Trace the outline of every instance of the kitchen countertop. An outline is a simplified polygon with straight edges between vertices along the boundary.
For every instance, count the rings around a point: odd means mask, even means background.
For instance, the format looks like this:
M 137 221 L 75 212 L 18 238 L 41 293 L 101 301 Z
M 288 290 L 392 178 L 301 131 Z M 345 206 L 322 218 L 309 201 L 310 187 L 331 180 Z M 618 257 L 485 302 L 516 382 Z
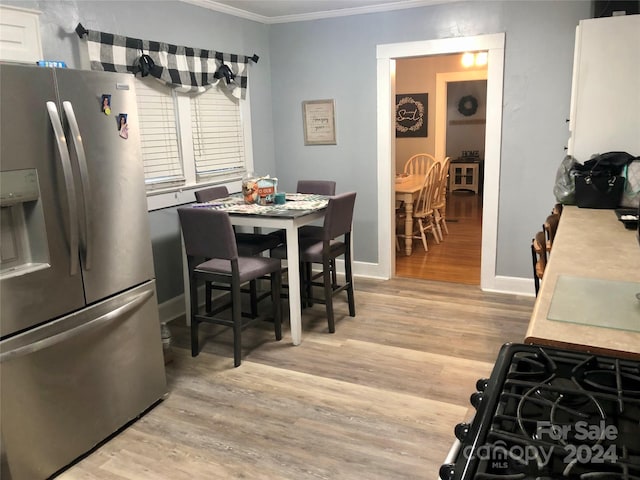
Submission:
M 624 313 L 624 324 L 628 328 L 614 328 L 590 325 L 578 322 L 550 320 L 548 316 L 553 303 L 562 302 L 564 298 L 553 298 L 559 278 L 576 279 L 583 282 L 615 287 L 623 284 L 610 282 L 623 282 L 627 287 L 637 282 L 640 293 L 640 247 L 635 230 L 626 229 L 616 216 L 613 210 L 581 209 L 574 206 L 565 206 L 561 218 L 525 339 L 525 343 L 533 343 L 633 358 L 640 358 L 640 302 L 630 305 Z M 612 304 L 612 315 L 621 315 Z M 583 301 L 594 301 L 591 295 Z M 611 319 L 603 319 L 604 325 Z M 603 294 L 603 300 L 610 297 Z M 561 295 L 565 290 L 559 289 Z

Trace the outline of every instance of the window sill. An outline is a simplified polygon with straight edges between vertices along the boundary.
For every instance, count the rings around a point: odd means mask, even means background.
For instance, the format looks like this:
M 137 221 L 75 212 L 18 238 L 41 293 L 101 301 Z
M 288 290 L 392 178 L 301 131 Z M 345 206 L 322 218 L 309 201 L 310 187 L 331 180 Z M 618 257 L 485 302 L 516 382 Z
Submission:
M 149 212 L 162 209 L 174 207 L 195 202 L 195 191 L 214 185 L 225 185 L 231 193 L 241 191 L 242 181 L 238 178 L 236 179 L 230 179 L 224 182 L 218 182 L 202 183 L 195 185 L 184 185 L 160 190 L 150 191 L 147 192 L 147 207 Z

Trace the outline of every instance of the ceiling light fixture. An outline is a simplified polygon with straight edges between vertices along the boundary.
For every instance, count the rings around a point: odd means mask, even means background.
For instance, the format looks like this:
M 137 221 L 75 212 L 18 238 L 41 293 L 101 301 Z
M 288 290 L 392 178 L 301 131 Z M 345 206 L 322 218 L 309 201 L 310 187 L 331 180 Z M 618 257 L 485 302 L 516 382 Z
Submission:
M 465 68 L 469 68 L 473 66 L 486 66 L 488 62 L 488 53 L 486 52 L 470 53 L 472 52 L 465 52 L 462 56 L 461 63 Z

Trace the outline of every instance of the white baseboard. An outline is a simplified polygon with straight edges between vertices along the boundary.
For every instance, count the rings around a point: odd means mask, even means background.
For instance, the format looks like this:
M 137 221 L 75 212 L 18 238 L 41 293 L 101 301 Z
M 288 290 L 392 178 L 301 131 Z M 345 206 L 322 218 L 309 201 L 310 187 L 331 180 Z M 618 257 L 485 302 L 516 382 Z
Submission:
M 181 294 L 166 301 L 159 304 L 159 313 L 160 323 L 166 323 L 171 321 L 185 314 L 185 296 Z
M 510 277 L 502 276 L 495 276 L 494 278 L 493 285 L 482 290 L 493 292 L 529 296 L 535 296 L 535 290 L 533 278 Z

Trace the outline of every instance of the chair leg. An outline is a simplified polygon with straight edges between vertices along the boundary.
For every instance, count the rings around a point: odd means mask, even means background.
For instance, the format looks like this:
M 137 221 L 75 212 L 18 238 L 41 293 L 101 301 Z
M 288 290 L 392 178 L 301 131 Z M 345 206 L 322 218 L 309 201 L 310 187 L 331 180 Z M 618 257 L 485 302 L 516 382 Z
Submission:
M 312 264 L 308 262 L 301 263 L 302 274 L 300 275 L 301 280 L 301 295 L 304 300 L 302 304 L 304 308 L 313 306 L 312 293 Z
M 250 293 L 250 303 L 251 315 L 255 317 L 258 315 L 257 294 L 257 280 L 252 280 L 249 285 Z
M 348 246 L 345 255 L 345 274 L 347 285 L 347 292 L 349 309 L 349 313 L 351 317 L 355 317 L 355 307 L 354 288 L 352 275 L 351 252 Z
M 533 274 L 535 293 L 536 297 L 538 295 L 539 287 L 539 279 L 537 275 L 536 269 L 537 257 L 533 243 L 531 246 L 532 262 L 533 270 Z
M 239 283 L 234 281 L 232 284 L 232 317 L 233 321 L 234 367 L 240 366 L 241 362 L 241 339 L 242 321 L 241 292 Z
M 212 308 L 212 287 L 211 282 L 205 282 L 205 292 L 206 290 L 205 296 L 206 294 L 205 301 L 205 309 L 206 313 L 210 313 Z
M 280 271 L 271 274 L 271 288 L 272 310 L 274 322 L 275 336 L 278 341 L 282 339 L 282 316 L 281 297 L 282 275 Z
M 442 228 L 447 235 L 449 234 L 448 227 L 447 227 L 445 215 L 443 214 L 444 210 L 443 211 L 443 212 L 438 211 L 439 218 L 442 225 Z
M 332 286 L 333 288 L 337 288 L 338 285 L 337 280 L 337 272 L 335 260 L 336 259 L 332 259 L 331 261 L 332 281 Z
M 428 248 L 425 231 L 422 219 L 418 220 L 421 238 L 425 252 L 428 252 Z
M 431 222 L 432 232 L 435 240 L 438 245 L 443 238 L 443 237 L 438 221 L 435 215 L 435 214 L 430 218 Z
M 191 338 L 191 349 L 192 357 L 196 357 L 199 353 L 198 321 L 197 319 L 198 307 L 197 282 L 193 275 L 190 279 L 190 296 L 191 318 L 191 324 L 190 328 Z
M 326 257 L 323 262 L 323 279 L 325 300 L 326 312 L 327 315 L 329 332 L 334 334 L 335 330 L 335 324 L 333 308 L 333 293 L 331 273 L 331 261 Z

